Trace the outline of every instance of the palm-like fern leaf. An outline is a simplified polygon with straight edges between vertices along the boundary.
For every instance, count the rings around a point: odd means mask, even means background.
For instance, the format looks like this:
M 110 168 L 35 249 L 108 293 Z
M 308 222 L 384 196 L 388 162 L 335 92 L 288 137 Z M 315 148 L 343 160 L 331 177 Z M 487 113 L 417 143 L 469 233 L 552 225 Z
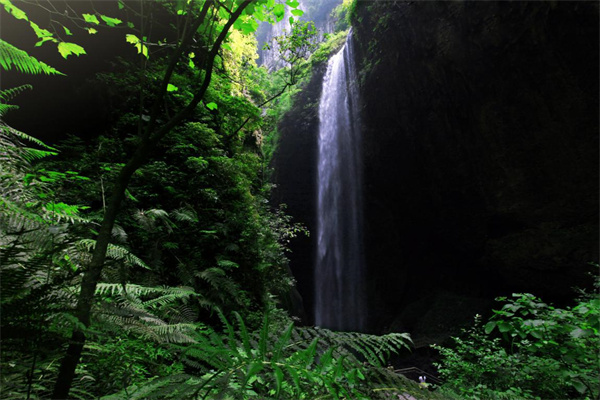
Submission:
M 189 398 L 211 399 L 217 398 L 245 399 L 251 396 L 263 398 L 286 398 L 303 399 L 330 398 L 339 399 L 343 398 L 366 399 L 389 398 L 389 393 L 405 393 L 408 383 L 385 368 L 386 356 L 398 351 L 402 347 L 408 347 L 410 339 L 404 333 L 378 336 L 355 333 L 341 333 L 315 328 L 295 328 L 292 323 L 282 330 L 271 325 L 268 312 L 259 332 L 249 332 L 243 320 L 239 315 L 235 315 L 237 322 L 236 327 L 223 314 L 218 312 L 224 328 L 223 334 L 205 328 L 196 338 L 197 342 L 182 349 L 184 363 L 199 373 L 184 380 L 180 375 L 152 381 L 149 385 L 125 393 L 130 398 L 176 398 L 184 393 Z M 113 399 L 124 397 L 112 396 Z
M 7 111 L 12 110 L 20 108 L 15 105 L 7 104 L 7 102 L 25 90 L 31 90 L 33 86 L 26 84 L 10 89 L 0 90 L 0 119 L 5 115 Z
M 98 315 L 100 319 L 152 339 L 158 342 L 175 343 L 197 343 L 191 335 L 197 327 L 191 321 L 170 323 L 159 317 L 161 310 L 167 309 L 180 300 L 185 300 L 198 295 L 189 287 L 147 287 L 131 284 L 99 283 L 96 290 L 97 295 L 109 296 L 116 300 L 102 305 L 103 309 Z M 168 312 L 164 314 L 168 316 Z
M 108 244 L 107 252 L 106 253 L 107 257 L 116 260 L 125 262 L 130 265 L 133 265 L 141 267 L 145 269 L 151 269 L 145 262 L 125 248 L 121 246 L 113 244 Z M 93 251 L 96 245 L 96 241 L 92 239 L 81 239 L 78 243 L 80 247 L 89 251 Z
M 19 71 L 24 73 L 38 75 L 36 74 L 59 75 L 64 75 L 63 73 L 31 56 L 26 52 L 17 48 L 1 39 L 0 40 L 0 66 L 7 71 L 14 68 Z

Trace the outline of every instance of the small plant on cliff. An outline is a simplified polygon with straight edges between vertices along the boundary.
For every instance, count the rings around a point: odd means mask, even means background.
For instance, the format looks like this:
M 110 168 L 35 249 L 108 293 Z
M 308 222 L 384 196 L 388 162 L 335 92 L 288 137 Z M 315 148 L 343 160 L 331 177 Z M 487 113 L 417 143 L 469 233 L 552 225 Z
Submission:
M 483 326 L 480 317 L 476 317 L 474 326 L 466 332 L 465 338 L 454 338 L 455 344 L 454 348 L 433 345 L 441 353 L 442 361 L 438 366 L 441 375 L 446 382 L 445 388 L 457 393 L 467 399 L 511 399 L 516 398 L 531 399 L 548 398 L 597 399 L 600 391 L 598 367 L 600 361 L 597 349 L 600 344 L 600 300 L 597 295 L 582 295 L 574 307 L 564 309 L 552 307 L 530 294 L 514 294 L 512 298 L 498 298 L 506 304 L 499 310 L 494 310 L 494 316 Z

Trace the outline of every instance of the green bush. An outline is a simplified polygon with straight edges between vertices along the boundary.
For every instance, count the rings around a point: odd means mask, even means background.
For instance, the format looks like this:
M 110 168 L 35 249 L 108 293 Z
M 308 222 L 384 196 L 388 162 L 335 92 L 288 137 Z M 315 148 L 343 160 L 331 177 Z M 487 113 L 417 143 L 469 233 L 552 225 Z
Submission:
M 481 322 L 481 317 L 477 316 L 473 327 L 465 333 L 465 338 L 453 338 L 456 345 L 452 348 L 433 345 L 441 354 L 442 361 L 437 366 L 445 383 L 444 389 L 454 392 L 467 399 L 555 399 L 559 398 L 582 399 L 596 399 L 599 394 L 599 357 L 598 350 L 600 343 L 600 300 L 597 295 L 582 295 L 574 307 L 564 309 L 552 307 L 530 294 L 513 294 L 512 298 L 498 298 L 506 304 L 499 310 L 494 310 L 494 314 L 484 326 Z

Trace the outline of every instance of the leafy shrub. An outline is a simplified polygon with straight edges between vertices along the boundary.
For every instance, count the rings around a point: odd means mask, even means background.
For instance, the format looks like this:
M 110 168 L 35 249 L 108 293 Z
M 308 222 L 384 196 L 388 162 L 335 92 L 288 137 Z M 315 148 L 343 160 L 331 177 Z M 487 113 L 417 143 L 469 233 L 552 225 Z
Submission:
M 288 399 L 344 398 L 363 399 L 388 398 L 386 394 L 398 392 L 406 393 L 406 381 L 384 367 L 388 357 L 403 347 L 408 347 L 409 339 L 406 334 L 392 334 L 377 336 L 350 332 L 342 333 L 316 328 L 297 328 L 290 322 L 285 328 L 280 322 L 272 324 L 270 311 L 265 316 L 261 330 L 254 332 L 249 331 L 239 314 L 235 314 L 237 322 L 235 327 L 219 312 L 224 328 L 222 333 L 207 328 L 198 332 L 197 343 L 181 346 L 180 351 L 187 372 L 151 380 L 141 385 L 137 385 L 104 399 L 150 399 L 154 398 L 245 399 L 250 397 Z
M 442 361 L 437 366 L 442 377 L 446 382 L 445 388 L 455 392 L 467 399 L 554 399 L 558 398 L 583 399 L 597 398 L 599 394 L 599 357 L 598 350 L 600 343 L 600 298 L 586 295 L 579 298 L 575 307 L 562 309 L 553 307 L 530 294 L 514 294 L 510 299 L 503 297 L 496 300 L 506 303 L 500 310 L 494 310 L 494 315 L 483 327 L 480 317 L 476 317 L 475 325 L 466 332 L 465 338 L 453 338 L 456 347 L 452 348 L 433 345 L 441 353 Z M 496 333 L 497 337 L 492 337 L 491 333 Z

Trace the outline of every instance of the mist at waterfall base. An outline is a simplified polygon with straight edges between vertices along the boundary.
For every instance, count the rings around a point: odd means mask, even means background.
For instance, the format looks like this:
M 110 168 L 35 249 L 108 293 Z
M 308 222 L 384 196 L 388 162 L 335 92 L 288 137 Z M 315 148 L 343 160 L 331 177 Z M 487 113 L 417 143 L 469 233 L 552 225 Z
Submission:
M 323 84 L 319 108 L 319 134 L 317 224 L 317 257 L 315 265 L 315 325 L 325 328 L 346 331 L 364 331 L 366 327 L 365 268 L 362 229 L 362 183 L 360 163 L 360 136 L 357 107 L 356 70 L 353 59 L 352 36 L 350 32 L 343 48 L 329 60 Z

